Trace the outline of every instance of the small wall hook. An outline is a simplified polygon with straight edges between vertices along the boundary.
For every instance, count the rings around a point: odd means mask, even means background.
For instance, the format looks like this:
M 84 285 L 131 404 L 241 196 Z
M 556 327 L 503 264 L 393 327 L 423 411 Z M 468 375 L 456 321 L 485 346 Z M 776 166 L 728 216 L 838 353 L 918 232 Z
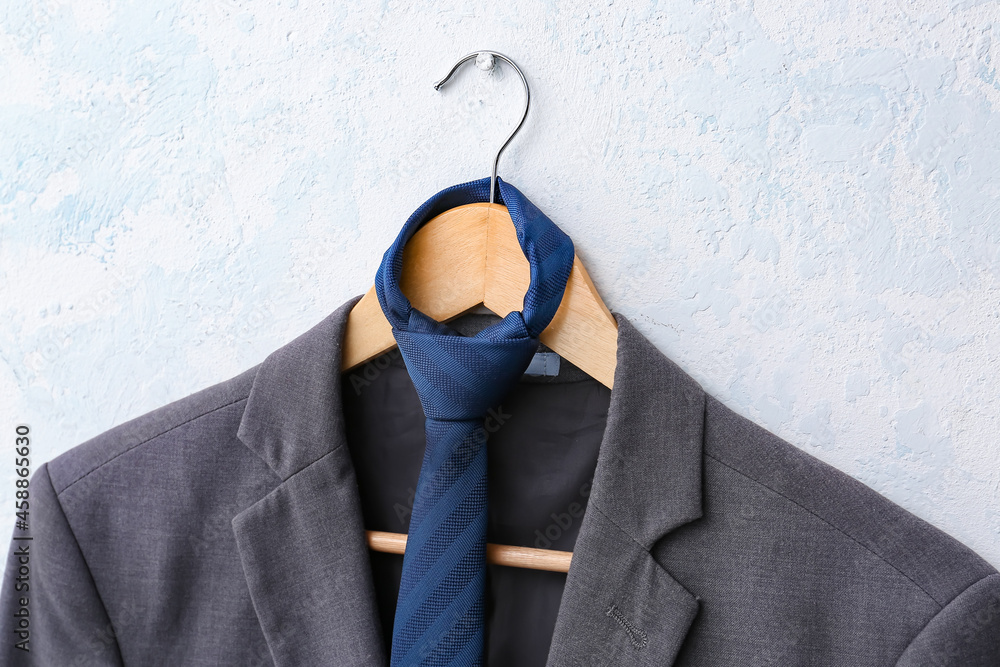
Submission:
M 499 58 L 511 66 L 521 79 L 525 93 L 524 109 L 520 121 L 496 153 L 492 168 L 490 195 L 490 203 L 495 203 L 495 194 L 497 179 L 498 162 L 502 153 L 523 125 L 527 115 L 530 103 L 530 93 L 528 85 L 522 72 L 507 56 L 493 51 L 476 51 L 465 56 L 458 61 L 444 78 L 434 84 L 434 88 L 438 90 L 449 81 L 461 65 L 472 59 L 476 59 L 476 66 L 483 71 L 492 71 L 495 63 L 494 59 Z

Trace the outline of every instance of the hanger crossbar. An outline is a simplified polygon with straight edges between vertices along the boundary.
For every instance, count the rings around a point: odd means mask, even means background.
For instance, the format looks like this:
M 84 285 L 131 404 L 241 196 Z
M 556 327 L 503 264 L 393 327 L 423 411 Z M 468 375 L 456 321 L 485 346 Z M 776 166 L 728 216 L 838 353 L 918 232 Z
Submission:
M 486 561 L 491 564 L 564 573 L 568 572 L 572 558 L 572 552 L 487 543 L 486 548 Z M 366 530 L 366 538 L 369 548 L 374 551 L 402 555 L 405 551 L 407 539 L 406 534 Z

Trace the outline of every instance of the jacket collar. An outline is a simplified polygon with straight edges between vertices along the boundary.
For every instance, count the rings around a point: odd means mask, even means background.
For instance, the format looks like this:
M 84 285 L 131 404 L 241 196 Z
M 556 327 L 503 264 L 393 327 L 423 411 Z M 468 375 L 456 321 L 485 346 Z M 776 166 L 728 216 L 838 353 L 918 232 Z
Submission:
M 275 664 L 386 665 L 356 481 L 345 436 L 340 389 L 341 346 L 347 319 L 358 297 L 351 299 L 310 330 L 269 355 L 258 369 L 237 435 L 282 481 L 233 520 L 233 527 L 253 603 Z M 702 442 L 705 396 L 700 386 L 639 333 L 624 316 L 614 313 L 618 323 L 617 364 L 605 432 L 598 458 L 593 484 L 564 591 L 547 664 L 551 667 L 574 664 L 659 665 L 672 663 L 697 611 L 697 602 L 650 554 L 651 545 L 675 528 L 702 516 Z

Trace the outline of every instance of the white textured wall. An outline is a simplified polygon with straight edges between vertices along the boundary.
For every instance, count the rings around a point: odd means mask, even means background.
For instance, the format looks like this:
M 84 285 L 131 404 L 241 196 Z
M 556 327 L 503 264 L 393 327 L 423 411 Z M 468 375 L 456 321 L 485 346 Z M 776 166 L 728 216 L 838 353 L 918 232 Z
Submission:
M 0 10 L 0 439 L 0 532 L 8 536 L 12 524 L 14 424 L 26 422 L 34 429 L 34 466 L 105 429 L 246 369 L 369 286 L 382 253 L 414 207 L 443 187 L 487 175 L 493 152 L 519 114 L 521 90 L 510 70 L 487 78 L 470 66 L 440 94 L 431 85 L 468 51 L 492 47 L 519 62 L 533 87 L 533 110 L 499 170 L 569 234 L 610 307 L 625 314 L 664 351 L 730 407 L 878 490 L 1000 564 L 1000 199 L 1000 12 L 995 2 L 968 0 L 778 0 L 758 3 L 684 0 L 646 3 L 507 0 L 489 3 L 364 1 L 332 7 L 306 1 L 7 1 Z

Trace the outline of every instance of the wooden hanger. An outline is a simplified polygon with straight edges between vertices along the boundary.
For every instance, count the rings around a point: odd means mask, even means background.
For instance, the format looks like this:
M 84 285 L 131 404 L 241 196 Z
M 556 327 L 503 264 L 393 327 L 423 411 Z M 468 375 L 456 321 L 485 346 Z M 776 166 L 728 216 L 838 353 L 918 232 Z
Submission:
M 438 321 L 448 321 L 482 304 L 500 317 L 521 308 L 530 280 L 529 265 L 518 242 L 509 212 L 500 204 L 474 203 L 447 210 L 429 221 L 417 231 L 404 248 L 400 288 L 415 307 Z M 617 324 L 601 299 L 579 258 L 574 256 L 573 267 L 560 305 L 550 324 L 539 336 L 541 342 L 609 388 L 613 386 L 617 346 Z M 353 308 L 348 319 L 344 342 L 342 370 L 346 372 L 394 348 L 395 340 L 372 287 Z
M 480 62 L 485 54 L 503 59 L 520 75 L 526 91 L 524 115 L 494 160 L 490 203 L 473 203 L 449 209 L 431 219 L 415 233 L 404 248 L 400 287 L 415 308 L 443 323 L 481 305 L 502 317 L 523 307 L 523 298 L 530 282 L 530 267 L 517 240 L 513 222 L 505 206 L 493 203 L 498 157 L 523 123 L 528 110 L 528 89 L 523 74 L 507 57 L 495 52 L 476 52 L 463 57 L 435 87 L 439 89 L 465 61 L 478 56 Z M 551 322 L 538 338 L 542 343 L 611 389 L 617 356 L 617 323 L 595 288 L 580 259 L 576 255 L 561 304 Z M 347 372 L 395 347 L 395 340 L 372 287 L 352 309 L 347 322 L 342 355 L 342 372 Z M 569 552 L 489 544 L 486 549 L 488 562 L 525 568 L 567 572 L 573 553 Z M 405 549 L 406 535 L 366 530 L 367 541 L 372 550 L 401 554 Z

